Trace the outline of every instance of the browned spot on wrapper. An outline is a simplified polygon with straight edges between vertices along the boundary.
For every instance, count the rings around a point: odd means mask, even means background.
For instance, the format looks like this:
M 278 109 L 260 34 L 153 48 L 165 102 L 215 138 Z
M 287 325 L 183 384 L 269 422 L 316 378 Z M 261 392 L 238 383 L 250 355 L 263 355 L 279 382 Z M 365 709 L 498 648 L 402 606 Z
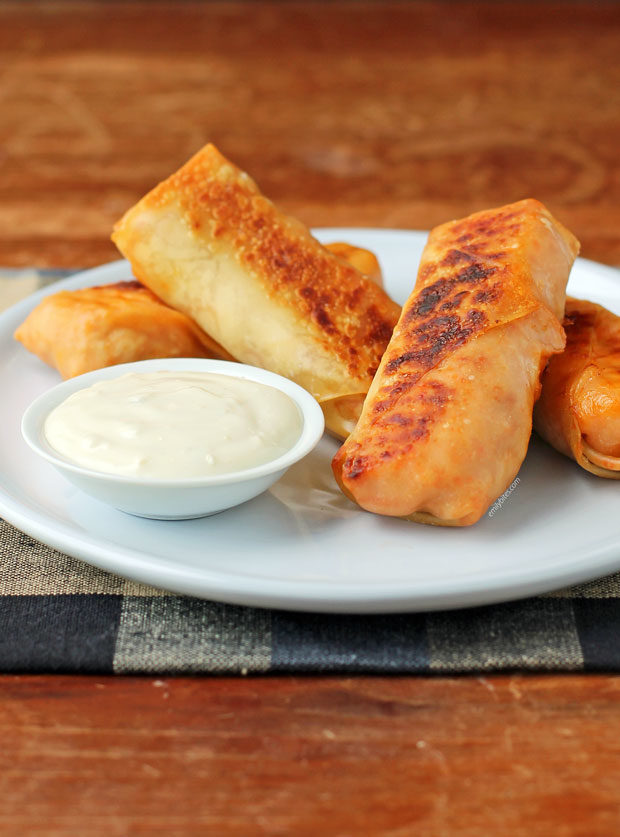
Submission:
M 377 460 L 385 461 L 406 454 L 415 444 L 429 435 L 454 394 L 454 390 L 439 381 L 425 381 L 421 384 L 416 384 L 405 379 L 397 386 L 383 388 L 381 400 L 376 403 L 372 413 L 373 430 L 377 433 L 377 443 L 372 454 L 363 455 L 353 454 L 346 458 L 342 467 L 342 475 L 348 479 L 357 479 L 373 467 Z
M 444 356 L 483 328 L 488 321 L 485 312 L 473 309 L 468 311 L 464 316 L 456 314 L 427 318 L 409 329 L 407 342 L 412 348 L 388 360 L 384 368 L 386 374 L 392 374 L 412 363 L 419 367 L 419 374 L 412 377 L 417 381 L 421 374 L 434 366 Z

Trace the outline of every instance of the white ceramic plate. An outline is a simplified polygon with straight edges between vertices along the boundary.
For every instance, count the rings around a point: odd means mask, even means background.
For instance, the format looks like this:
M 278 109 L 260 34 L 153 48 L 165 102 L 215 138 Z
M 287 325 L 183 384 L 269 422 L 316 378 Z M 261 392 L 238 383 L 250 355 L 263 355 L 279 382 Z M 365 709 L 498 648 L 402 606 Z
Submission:
M 340 494 L 331 475 L 330 461 L 338 445 L 326 436 L 309 456 L 292 468 L 269 492 L 241 506 L 212 517 L 187 521 L 160 521 L 135 518 L 112 509 L 80 493 L 28 448 L 20 435 L 20 421 L 27 404 L 60 378 L 12 339 L 13 330 L 43 296 L 52 292 L 132 278 L 127 263 L 117 262 L 78 274 L 34 295 L 0 315 L 0 512 L 9 522 L 46 544 L 107 570 L 179 593 L 247 605 L 333 612 L 377 612 L 431 610 L 483 604 L 535 594 L 601 576 L 620 568 L 619 482 L 596 478 L 534 438 L 514 490 L 495 514 L 466 529 L 435 528 L 377 516 L 360 511 Z M 344 240 L 373 250 L 381 261 L 389 294 L 402 303 L 412 287 L 426 234 L 420 232 L 356 229 L 324 229 L 316 232 L 322 241 Z M 579 259 L 570 278 L 569 293 L 601 302 L 620 315 L 620 271 Z

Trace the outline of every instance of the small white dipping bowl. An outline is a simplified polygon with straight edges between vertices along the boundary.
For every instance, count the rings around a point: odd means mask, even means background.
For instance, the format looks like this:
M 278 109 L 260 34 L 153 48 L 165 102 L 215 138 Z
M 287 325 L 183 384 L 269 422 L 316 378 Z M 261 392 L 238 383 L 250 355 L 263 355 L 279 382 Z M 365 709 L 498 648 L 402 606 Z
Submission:
M 67 479 L 84 492 L 105 503 L 125 512 L 142 517 L 171 520 L 206 516 L 240 504 L 260 494 L 281 478 L 288 468 L 309 453 L 321 438 L 324 428 L 324 414 L 315 399 L 303 388 L 287 379 L 271 372 L 239 363 L 206 359 L 181 359 L 149 360 L 112 366 L 81 375 L 63 382 L 42 394 L 27 408 L 22 421 L 22 434 L 30 447 L 49 462 Z M 99 381 L 115 378 L 128 373 L 143 373 L 161 370 L 207 372 L 249 380 L 273 387 L 288 395 L 299 409 L 302 419 L 302 428 L 299 438 L 287 452 L 271 461 L 245 470 L 203 477 L 173 480 L 123 476 L 96 471 L 76 464 L 57 452 L 45 439 L 44 426 L 47 415 L 70 395 Z

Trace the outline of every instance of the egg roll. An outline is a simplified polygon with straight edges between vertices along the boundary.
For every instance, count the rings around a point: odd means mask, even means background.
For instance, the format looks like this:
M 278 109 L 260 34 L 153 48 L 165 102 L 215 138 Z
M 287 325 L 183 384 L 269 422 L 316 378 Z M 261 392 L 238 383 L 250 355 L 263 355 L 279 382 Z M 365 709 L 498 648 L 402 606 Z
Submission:
M 223 157 L 213 145 L 207 145 L 182 167 L 133 206 L 115 226 L 112 239 L 131 264 L 134 276 L 172 307 L 188 315 L 237 360 L 262 367 L 292 379 L 313 394 L 323 408 L 329 432 L 344 438 L 353 426 L 398 317 L 399 307 L 369 278 L 321 245 L 301 222 L 280 212 L 260 191 L 252 179 Z
M 152 292 L 134 280 L 112 284 L 61 292 L 45 297 L 31 312 L 15 333 L 15 338 L 47 364 L 57 369 L 64 379 L 115 364 L 162 357 L 211 357 L 231 359 L 228 353 L 199 328 L 190 318 L 162 303 Z
M 344 242 L 333 242 L 325 245 L 328 250 L 344 259 L 369 278 L 381 287 L 384 287 L 381 268 L 378 260 L 376 256 L 372 251 Z
M 620 318 L 602 306 L 588 301 L 568 297 L 566 303 L 564 325 L 567 341 L 563 354 L 552 357 L 543 375 L 541 396 L 534 411 L 534 427 L 538 434 L 560 452 L 573 459 L 584 469 L 598 476 L 620 480 Z
M 540 391 L 540 375 L 549 357 L 564 348 L 563 316 L 567 278 L 579 246 L 577 240 L 537 201 L 529 199 L 441 225 L 432 231 L 423 252 L 415 288 L 407 301 L 368 394 L 357 426 L 333 459 L 334 474 L 343 492 L 367 511 L 438 525 L 463 526 L 474 524 L 513 480 L 526 454 L 532 426 L 533 405 Z

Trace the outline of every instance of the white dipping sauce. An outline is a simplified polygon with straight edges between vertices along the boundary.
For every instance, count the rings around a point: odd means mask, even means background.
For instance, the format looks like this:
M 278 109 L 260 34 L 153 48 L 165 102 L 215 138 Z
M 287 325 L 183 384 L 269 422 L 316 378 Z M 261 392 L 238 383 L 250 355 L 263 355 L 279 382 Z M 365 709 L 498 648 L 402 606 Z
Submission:
M 234 472 L 272 461 L 290 449 L 301 435 L 302 423 L 300 411 L 291 398 L 273 387 L 241 378 L 211 373 L 159 371 L 140 374 L 131 373 L 97 383 L 73 394 L 51 412 L 45 421 L 44 432 L 49 444 L 69 460 L 94 470 L 121 475 L 168 479 L 194 478 Z

